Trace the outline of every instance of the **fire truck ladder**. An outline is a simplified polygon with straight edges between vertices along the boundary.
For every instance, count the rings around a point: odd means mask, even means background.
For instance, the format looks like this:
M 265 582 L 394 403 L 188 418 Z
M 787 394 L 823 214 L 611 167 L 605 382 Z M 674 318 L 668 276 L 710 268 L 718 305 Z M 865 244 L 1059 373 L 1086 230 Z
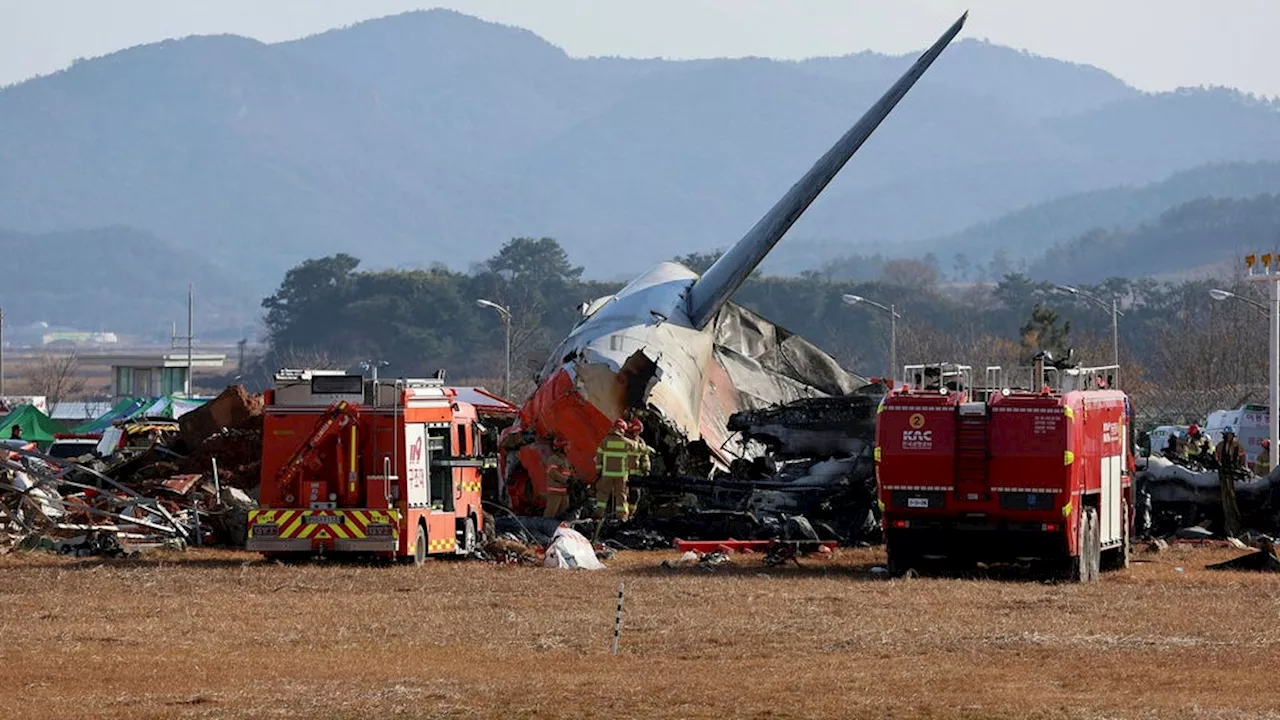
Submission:
M 956 486 L 955 491 L 961 500 L 976 500 L 988 490 L 988 419 L 986 402 L 965 402 L 960 405 L 957 425 L 956 448 Z
M 338 432 L 356 419 L 351 406 L 345 401 L 339 401 L 328 408 L 318 421 L 312 433 L 277 473 L 277 484 L 283 490 L 290 489 L 293 482 L 297 477 L 303 466 L 309 464 L 314 458 L 320 446 L 331 436 Z

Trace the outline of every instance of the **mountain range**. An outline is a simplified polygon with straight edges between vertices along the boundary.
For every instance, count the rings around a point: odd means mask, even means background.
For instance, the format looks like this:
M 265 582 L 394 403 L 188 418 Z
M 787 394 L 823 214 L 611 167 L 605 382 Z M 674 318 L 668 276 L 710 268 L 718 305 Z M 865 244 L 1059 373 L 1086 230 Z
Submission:
M 227 279 L 249 313 L 290 267 L 306 258 L 344 251 L 358 254 L 371 268 L 441 263 L 464 270 L 515 236 L 555 236 L 593 278 L 627 277 L 650 262 L 732 244 L 915 57 L 864 53 L 802 61 L 575 58 L 526 30 L 490 23 L 450 11 L 434 10 L 382 18 L 291 42 L 268 44 L 236 36 L 199 36 L 134 47 L 0 90 L 0 227 L 26 234 L 125 226 L 157 239 L 157 258 L 172 252 L 196 258 Z M 966 39 L 950 48 L 779 247 L 766 270 L 794 273 L 851 252 L 980 256 L 1001 249 L 1035 260 L 1044 251 L 1098 226 L 1131 228 L 1200 193 L 1237 197 L 1279 190 L 1280 118 L 1276 105 L 1226 88 L 1142 93 L 1103 71 Z M 147 270 L 154 257 L 107 253 L 97 271 L 105 284 L 125 262 Z

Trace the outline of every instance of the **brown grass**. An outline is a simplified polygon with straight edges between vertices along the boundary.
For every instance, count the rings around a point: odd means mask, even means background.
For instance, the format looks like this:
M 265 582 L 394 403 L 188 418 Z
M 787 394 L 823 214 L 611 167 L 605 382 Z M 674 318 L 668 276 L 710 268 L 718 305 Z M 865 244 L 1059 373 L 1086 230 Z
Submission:
M 834 560 L 771 569 L 748 557 L 715 572 L 657 567 L 675 553 L 622 553 L 597 573 L 437 561 L 424 568 L 321 564 L 282 567 L 243 553 L 197 551 L 112 562 L 33 556 L 0 558 L 0 718 L 235 718 L 500 717 L 1237 718 L 1277 717 L 1280 576 L 1205 572 L 1204 563 L 1232 556 L 1231 551 L 1176 548 L 1089 587 L 988 579 L 878 580 L 868 570 L 883 557 L 876 550 L 842 551 Z M 608 655 L 618 582 L 628 588 L 621 655 Z

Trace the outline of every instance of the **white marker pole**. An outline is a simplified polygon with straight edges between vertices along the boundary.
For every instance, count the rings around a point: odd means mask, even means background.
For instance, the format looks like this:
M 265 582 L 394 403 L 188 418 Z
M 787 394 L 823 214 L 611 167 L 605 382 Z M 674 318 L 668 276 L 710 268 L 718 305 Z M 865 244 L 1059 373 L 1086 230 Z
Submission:
M 622 617 L 623 602 L 624 596 L 624 583 L 620 583 L 619 587 L 617 607 L 613 638 L 612 653 L 615 657 L 618 652 L 619 640 Z

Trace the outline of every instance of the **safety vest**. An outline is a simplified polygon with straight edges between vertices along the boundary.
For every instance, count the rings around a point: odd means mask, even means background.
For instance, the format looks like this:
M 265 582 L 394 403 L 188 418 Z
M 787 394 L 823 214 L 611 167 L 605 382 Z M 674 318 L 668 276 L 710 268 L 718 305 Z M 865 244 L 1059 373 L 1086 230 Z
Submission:
M 601 477 L 626 479 L 633 450 L 633 446 L 627 438 L 615 432 L 607 435 L 598 448 L 597 457 L 597 465 L 601 473 Z
M 1256 470 L 1254 471 L 1260 476 L 1265 477 L 1269 475 L 1271 470 L 1270 461 L 1270 452 L 1269 448 L 1263 448 L 1260 453 L 1255 463 Z

